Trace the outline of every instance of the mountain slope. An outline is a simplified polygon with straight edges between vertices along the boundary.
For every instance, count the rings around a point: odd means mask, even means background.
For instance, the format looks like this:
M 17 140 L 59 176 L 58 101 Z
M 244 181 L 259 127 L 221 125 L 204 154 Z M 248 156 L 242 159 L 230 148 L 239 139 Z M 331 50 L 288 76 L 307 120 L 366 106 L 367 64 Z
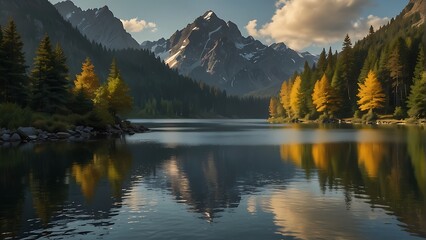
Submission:
M 172 68 L 178 69 L 181 74 L 185 75 L 223 89 L 232 94 L 243 95 L 250 93 L 263 92 L 267 95 L 273 94 L 273 90 L 285 79 L 303 67 L 305 60 L 312 64 L 314 60 L 314 56 L 306 57 L 287 47 L 283 43 L 266 46 L 251 37 L 243 37 L 237 26 L 230 21 L 226 22 L 218 17 L 213 11 L 209 11 L 181 30 L 176 32 L 168 39 L 163 39 L 153 42 L 148 41 L 141 44 L 142 48 L 152 51 Z
M 73 26 L 78 28 L 81 33 L 91 40 L 101 44 L 110 49 L 121 49 L 132 48 L 137 49 L 140 47 L 138 43 L 123 27 L 122 23 L 118 18 L 114 17 L 113 13 L 109 10 L 107 6 L 97 9 L 89 9 L 85 11 L 78 7 L 77 8 L 72 1 L 69 0 L 57 3 L 55 7 L 65 20 L 69 21 Z
M 416 14 L 420 15 L 419 18 L 418 22 L 414 23 L 413 26 L 420 26 L 420 25 L 425 23 L 425 19 L 426 5 L 424 0 L 410 0 L 410 1 L 406 8 L 405 9 L 404 17 L 406 18 Z

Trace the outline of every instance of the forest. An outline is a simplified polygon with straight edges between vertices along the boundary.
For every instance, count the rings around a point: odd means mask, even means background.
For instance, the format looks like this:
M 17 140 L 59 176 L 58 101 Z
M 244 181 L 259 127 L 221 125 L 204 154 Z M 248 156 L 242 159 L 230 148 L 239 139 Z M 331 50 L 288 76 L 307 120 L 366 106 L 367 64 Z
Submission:
M 423 41 L 424 25 L 415 26 L 420 17 L 417 13 L 405 18 L 404 12 L 397 17 L 391 19 L 389 23 L 376 31 L 371 25 L 368 36 L 353 45 L 348 35 L 344 38 L 342 51 L 333 53 L 331 47 L 327 53 L 325 49 L 321 52 L 317 64 L 312 66 L 305 64 L 303 71 L 294 74 L 290 79 L 283 82 L 278 96 L 272 97 L 269 106 L 270 122 L 293 121 L 297 119 L 316 120 L 328 120 L 336 118 L 361 118 L 367 121 L 375 120 L 380 115 L 398 119 L 403 119 L 408 117 L 416 119 L 426 117 L 426 79 Z
M 47 33 L 41 40 L 35 55 L 31 69 L 26 65 L 25 56 L 23 50 L 24 45 L 14 21 L 10 20 L 6 26 L 0 30 L 0 126 L 9 128 L 30 125 L 44 129 L 55 130 L 66 129 L 68 125 L 80 124 L 100 127 L 113 124 L 116 115 L 125 116 L 130 115 L 140 117 L 183 117 L 212 116 L 235 117 L 263 117 L 268 113 L 264 110 L 268 100 L 250 97 L 244 98 L 229 96 L 224 92 L 188 78 L 182 77 L 175 71 L 171 71 L 162 63 L 157 63 L 150 67 L 164 68 L 157 71 L 166 75 L 171 74 L 167 88 L 162 88 L 156 81 L 144 81 L 143 83 L 126 79 L 129 75 L 122 75 L 119 67 L 120 63 L 112 55 L 109 73 L 105 79 L 97 74 L 96 66 L 88 56 L 81 65 L 81 72 L 72 77 L 68 65 L 68 60 L 60 44 L 53 45 Z M 131 88 L 136 84 L 142 85 L 136 89 L 144 88 L 146 90 L 138 92 Z M 123 52 L 116 52 L 121 59 Z M 128 57 L 135 57 L 133 53 Z

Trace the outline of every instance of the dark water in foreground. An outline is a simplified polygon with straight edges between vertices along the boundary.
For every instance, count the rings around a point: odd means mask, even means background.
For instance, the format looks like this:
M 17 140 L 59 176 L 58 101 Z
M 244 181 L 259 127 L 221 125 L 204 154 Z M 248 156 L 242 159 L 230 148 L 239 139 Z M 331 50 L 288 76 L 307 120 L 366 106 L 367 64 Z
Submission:
M 150 120 L 144 124 L 153 129 L 151 133 L 136 135 L 122 139 L 95 141 L 87 143 L 53 143 L 0 148 L 0 238 L 47 239 L 325 239 L 415 239 L 426 238 L 426 130 L 415 127 L 332 127 L 287 125 L 271 126 L 262 121 L 249 120 Z

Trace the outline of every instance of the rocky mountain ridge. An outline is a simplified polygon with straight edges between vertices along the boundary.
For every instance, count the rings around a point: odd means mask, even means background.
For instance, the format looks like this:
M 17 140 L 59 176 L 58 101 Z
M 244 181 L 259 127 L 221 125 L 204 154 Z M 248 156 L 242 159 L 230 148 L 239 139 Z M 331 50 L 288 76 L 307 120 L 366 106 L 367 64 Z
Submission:
M 136 49 L 140 48 L 139 43 L 125 30 L 121 21 L 117 18 L 114 15 L 107 6 L 97 9 L 89 9 L 84 11 L 78 7 L 71 1 L 67 0 L 67 1 L 60 2 L 54 5 L 63 18 L 68 21 L 90 40 L 101 44 L 110 49 L 122 49 L 131 48 Z
M 175 32 L 168 40 L 163 38 L 156 41 L 147 41 L 142 43 L 140 47 L 151 51 L 171 68 L 178 69 L 181 74 L 220 88 L 233 95 L 270 95 L 275 94 L 274 89 L 295 72 L 303 68 L 305 61 L 312 65 L 316 60 L 316 56 L 309 53 L 299 53 L 289 48 L 283 43 L 274 44 L 267 46 L 250 36 L 245 38 L 241 33 L 236 24 L 230 21 L 226 22 L 218 17 L 213 11 L 208 11 L 199 17 L 195 21 L 184 28 Z

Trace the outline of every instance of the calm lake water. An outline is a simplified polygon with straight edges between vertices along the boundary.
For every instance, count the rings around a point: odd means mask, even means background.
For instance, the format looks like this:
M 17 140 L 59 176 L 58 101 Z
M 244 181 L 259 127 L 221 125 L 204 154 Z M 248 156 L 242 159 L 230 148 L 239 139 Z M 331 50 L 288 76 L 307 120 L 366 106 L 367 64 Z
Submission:
M 263 120 L 134 120 L 143 123 L 154 131 L 122 138 L 78 143 L 52 143 L 0 148 L 0 227 L 2 239 L 214 239 L 426 239 L 426 130 L 418 127 L 376 127 L 297 125 L 269 125 Z

